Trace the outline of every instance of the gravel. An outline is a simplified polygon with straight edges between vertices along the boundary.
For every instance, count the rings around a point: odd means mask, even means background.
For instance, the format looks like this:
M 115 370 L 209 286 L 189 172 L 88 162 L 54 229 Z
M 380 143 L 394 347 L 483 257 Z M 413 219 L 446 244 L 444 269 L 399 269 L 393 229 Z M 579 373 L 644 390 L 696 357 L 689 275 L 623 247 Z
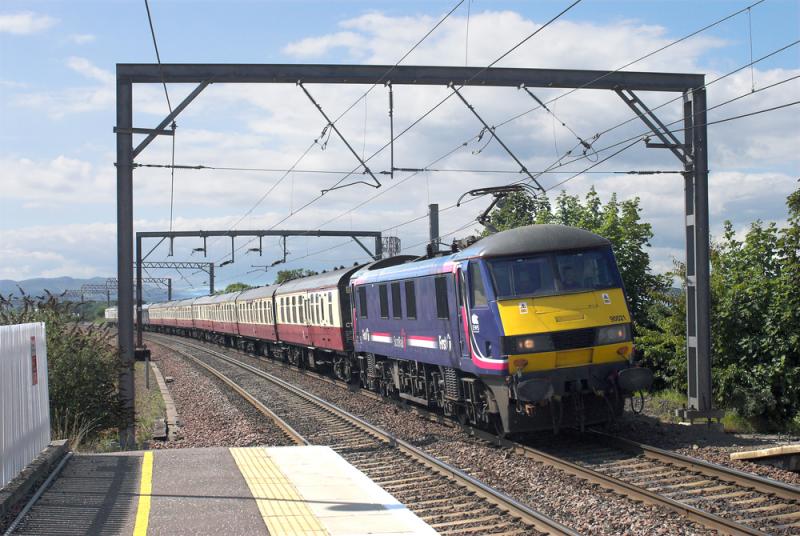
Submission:
M 151 344 L 152 358 L 164 375 L 173 377 L 174 381 L 167 385 L 174 400 L 181 426 L 174 441 L 151 441 L 150 448 L 157 449 L 226 446 L 232 447 L 293 445 L 280 428 L 244 401 L 221 382 L 201 371 L 181 357 L 159 345 Z
M 373 399 L 361 393 L 351 393 L 341 388 L 266 360 L 247 357 L 238 352 L 208 345 L 210 348 L 244 360 L 333 403 L 391 432 L 529 506 L 584 534 L 621 534 L 625 535 L 652 534 L 713 534 L 706 529 L 666 509 L 641 504 L 504 449 L 492 446 L 448 425 L 432 422 L 394 405 Z

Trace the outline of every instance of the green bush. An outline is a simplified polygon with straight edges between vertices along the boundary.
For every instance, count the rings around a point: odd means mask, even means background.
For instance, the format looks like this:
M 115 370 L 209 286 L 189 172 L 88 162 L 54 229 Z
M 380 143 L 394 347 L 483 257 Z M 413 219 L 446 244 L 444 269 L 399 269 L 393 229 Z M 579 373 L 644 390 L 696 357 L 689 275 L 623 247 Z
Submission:
M 774 224 L 753 223 L 742 240 L 738 239 L 730 222 L 726 222 L 724 236 L 712 244 L 711 256 L 712 332 L 712 364 L 715 401 L 718 407 L 729 409 L 763 429 L 796 429 L 800 407 L 800 258 L 800 189 L 788 198 L 790 216 L 787 227 L 779 228 Z M 663 294 L 648 310 L 654 327 L 642 331 L 636 344 L 645 351 L 646 363 L 656 371 L 660 387 L 686 390 L 685 337 L 685 289 L 679 294 Z M 677 262 L 674 275 L 683 279 L 684 266 Z
M 0 296 L 0 325 L 42 322 L 46 323 L 49 388 L 51 419 L 54 434 L 72 430 L 80 431 L 80 436 L 90 438 L 102 430 L 118 426 L 121 408 L 117 392 L 118 360 L 115 346 L 110 342 L 108 333 L 94 324 L 76 322 L 75 304 L 60 301 L 54 296 L 49 294 L 44 297 L 34 298 L 23 295 L 20 299 Z

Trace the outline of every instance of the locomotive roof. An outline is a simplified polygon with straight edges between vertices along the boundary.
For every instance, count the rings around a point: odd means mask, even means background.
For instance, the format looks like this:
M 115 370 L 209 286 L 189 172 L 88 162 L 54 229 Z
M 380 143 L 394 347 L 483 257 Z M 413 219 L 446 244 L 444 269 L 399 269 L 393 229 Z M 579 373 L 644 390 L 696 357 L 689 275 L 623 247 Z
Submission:
M 277 295 L 308 290 L 333 287 L 338 286 L 343 279 L 348 280 L 351 274 L 360 269 L 360 265 L 337 270 L 312 276 L 295 279 L 282 284 L 278 289 Z
M 453 255 L 454 260 L 466 259 L 476 257 L 509 256 L 531 254 L 552 251 L 583 249 L 607 246 L 611 245 L 610 241 L 603 237 L 585 230 L 569 226 L 553 224 L 538 224 L 515 228 L 488 236 L 478 241 L 467 248 Z
M 567 226 L 546 224 L 525 226 L 487 236 L 461 251 L 448 255 L 414 261 L 399 265 L 371 271 L 366 267 L 353 276 L 356 284 L 370 283 L 451 272 L 453 263 L 475 257 L 496 257 L 520 255 L 529 255 L 543 252 L 582 249 L 610 246 L 610 241 L 598 235 L 581 229 Z
M 237 297 L 237 301 L 240 300 L 250 300 L 262 298 L 268 298 L 272 296 L 279 285 L 269 285 L 265 286 L 261 286 L 250 289 L 245 290 Z

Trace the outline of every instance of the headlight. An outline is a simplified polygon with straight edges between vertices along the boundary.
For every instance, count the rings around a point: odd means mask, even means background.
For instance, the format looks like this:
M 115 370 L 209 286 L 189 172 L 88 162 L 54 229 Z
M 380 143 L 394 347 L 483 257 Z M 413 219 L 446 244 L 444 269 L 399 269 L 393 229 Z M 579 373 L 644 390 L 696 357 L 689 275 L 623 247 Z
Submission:
M 631 335 L 630 324 L 619 324 L 597 328 L 595 344 L 598 345 L 605 345 L 629 341 L 631 340 Z
M 503 338 L 503 353 L 507 355 L 520 354 L 525 354 L 552 351 L 554 348 L 551 336 L 547 334 L 531 334 L 533 335 L 509 336 Z

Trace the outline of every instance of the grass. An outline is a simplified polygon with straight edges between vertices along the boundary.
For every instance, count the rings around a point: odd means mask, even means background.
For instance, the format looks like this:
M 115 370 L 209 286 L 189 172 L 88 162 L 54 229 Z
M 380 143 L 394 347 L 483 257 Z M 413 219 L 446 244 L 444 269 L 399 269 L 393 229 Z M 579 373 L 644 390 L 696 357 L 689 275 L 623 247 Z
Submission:
M 135 402 L 136 420 L 136 440 L 138 445 L 142 445 L 152 439 L 153 426 L 156 420 L 165 417 L 165 405 L 154 375 L 152 369 L 150 371 L 150 389 L 148 390 L 145 385 L 145 362 L 135 362 L 135 386 L 136 398 Z
M 687 403 L 687 397 L 685 393 L 672 390 L 665 390 L 649 394 L 646 412 L 664 422 L 676 423 L 680 420 L 674 412 L 685 407 Z M 725 431 L 731 433 L 751 433 L 756 432 L 758 428 L 754 422 L 739 415 L 734 411 L 726 409 L 722 421 L 723 426 Z

